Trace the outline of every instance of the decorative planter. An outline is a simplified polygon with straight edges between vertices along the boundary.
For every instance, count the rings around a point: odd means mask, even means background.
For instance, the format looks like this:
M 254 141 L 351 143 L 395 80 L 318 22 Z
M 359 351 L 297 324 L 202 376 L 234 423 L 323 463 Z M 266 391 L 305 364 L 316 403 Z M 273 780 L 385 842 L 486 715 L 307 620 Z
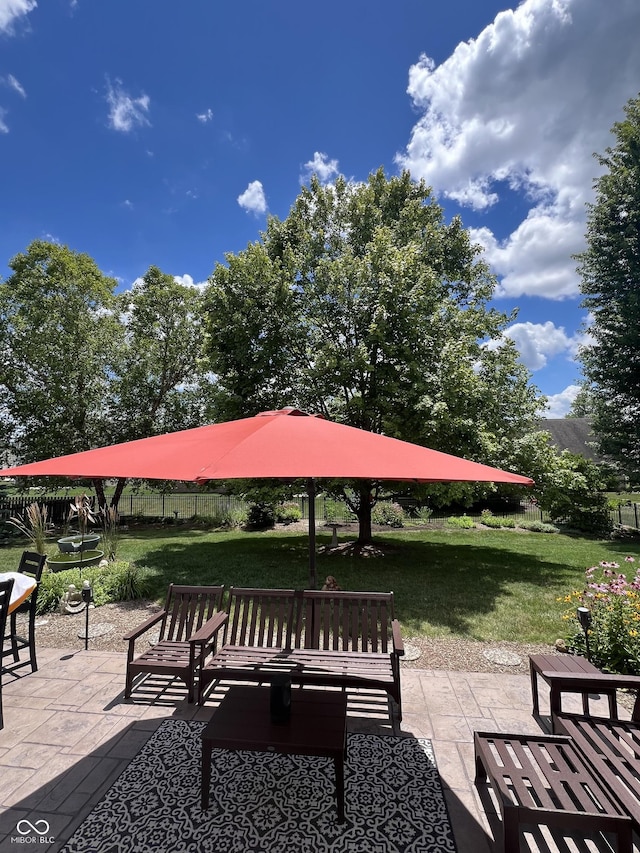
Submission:
M 100 535 L 96 534 L 86 534 L 82 536 L 79 534 L 60 538 L 57 542 L 59 549 L 62 553 L 73 553 L 84 552 L 95 549 L 100 540 Z
M 70 553 L 62 553 L 47 558 L 47 564 L 50 570 L 54 572 L 61 571 L 67 569 L 93 566 L 99 564 L 104 557 L 104 552 L 99 550 L 86 550 L 82 552 Z

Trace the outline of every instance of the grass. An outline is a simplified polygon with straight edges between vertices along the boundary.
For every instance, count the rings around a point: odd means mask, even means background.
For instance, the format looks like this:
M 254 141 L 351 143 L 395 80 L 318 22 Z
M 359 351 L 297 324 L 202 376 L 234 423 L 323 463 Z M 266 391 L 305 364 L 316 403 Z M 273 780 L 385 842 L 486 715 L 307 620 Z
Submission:
M 562 616 L 566 605 L 556 599 L 584 586 L 584 570 L 602 560 L 622 560 L 629 554 L 640 560 L 640 541 L 603 541 L 574 536 L 524 533 L 507 530 L 432 530 L 397 531 L 376 535 L 375 540 L 385 556 L 367 558 L 320 552 L 317 558 L 318 584 L 331 573 L 345 590 L 394 591 L 396 612 L 405 636 L 460 637 L 492 641 L 506 640 L 536 643 L 552 643 L 565 632 Z M 163 602 L 169 582 L 266 587 L 307 587 L 309 582 L 307 535 L 279 530 L 261 533 L 203 531 L 184 527 L 130 530 L 121 534 L 117 557 L 147 567 L 152 597 Z M 22 546 L 0 549 L 0 571 L 15 570 L 22 550 Z M 331 536 L 319 532 L 318 545 L 329 545 Z

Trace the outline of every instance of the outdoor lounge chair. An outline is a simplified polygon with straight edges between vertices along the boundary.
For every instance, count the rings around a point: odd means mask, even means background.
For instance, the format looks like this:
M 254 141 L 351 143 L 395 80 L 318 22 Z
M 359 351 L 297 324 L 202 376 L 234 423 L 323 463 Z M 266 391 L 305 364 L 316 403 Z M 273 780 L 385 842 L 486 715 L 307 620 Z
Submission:
M 166 675 L 180 678 L 185 682 L 188 692 L 188 702 L 193 703 L 195 694 L 195 682 L 207 656 L 215 647 L 216 633 L 226 617 L 225 613 L 220 611 L 224 590 L 224 586 L 185 586 L 172 584 L 169 588 L 166 603 L 163 610 L 123 637 L 129 643 L 126 675 L 125 698 L 130 698 L 135 676 L 142 673 Z M 135 644 L 144 634 L 159 625 L 159 637 L 148 650 L 135 657 Z M 198 638 L 192 639 L 197 632 Z
M 9 632 L 5 635 L 3 631 L 4 641 L 10 645 L 5 651 L 3 647 L 2 657 L 11 654 L 14 662 L 9 667 L 12 671 L 31 664 L 32 673 L 37 671 L 37 664 L 35 638 L 35 625 L 37 601 L 40 582 L 46 561 L 46 555 L 42 555 L 35 552 L 23 551 L 17 572 L 32 576 L 38 584 L 29 598 L 12 611 L 9 617 Z M 18 636 L 16 620 L 19 614 L 28 614 L 27 637 Z M 20 649 L 28 649 L 29 654 L 25 660 L 20 660 Z

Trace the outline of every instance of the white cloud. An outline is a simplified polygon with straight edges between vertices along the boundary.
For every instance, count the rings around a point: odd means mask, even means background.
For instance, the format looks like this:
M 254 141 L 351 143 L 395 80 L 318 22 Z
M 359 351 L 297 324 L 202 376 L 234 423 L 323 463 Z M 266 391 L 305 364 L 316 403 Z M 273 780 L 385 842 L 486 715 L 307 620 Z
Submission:
M 207 281 L 199 282 L 195 282 L 190 274 L 186 274 L 179 276 L 173 276 L 175 282 L 186 287 L 191 287 L 202 290 L 206 287 L 208 283 Z
M 6 115 L 6 110 L 0 107 L 0 132 L 5 134 L 9 132 L 8 126 L 4 120 L 4 116 Z
M 38 6 L 36 0 L 0 0 L 0 32 L 4 32 L 9 34 L 13 34 L 13 24 L 19 18 L 26 15 Z
M 640 3 L 634 0 L 605 3 L 600 0 L 525 0 L 514 10 L 503 11 L 473 41 L 459 44 L 453 54 L 438 67 L 425 55 L 410 69 L 408 92 L 422 115 L 413 130 L 407 148 L 396 160 L 416 178 L 424 178 L 436 191 L 476 210 L 499 205 L 502 185 L 527 194 L 529 213 L 502 242 L 484 227 L 474 234 L 487 248 L 492 267 L 503 278 L 501 294 L 513 297 L 524 294 L 560 299 L 578 293 L 578 279 L 571 255 L 584 248 L 585 203 L 593 198 L 592 184 L 600 169 L 592 153 L 602 153 L 612 142 L 611 125 L 623 116 L 623 105 L 638 92 L 640 57 L 636 42 L 640 28 Z
M 301 180 L 306 181 L 315 173 L 321 183 L 327 183 L 338 174 L 339 168 L 337 159 L 330 160 L 325 153 L 315 152 L 312 160 L 304 164 L 305 173 L 301 176 Z
M 549 359 L 563 352 L 572 353 L 573 339 L 567 335 L 563 327 L 556 327 L 553 322 L 548 321 L 542 324 L 537 324 L 529 322 L 521 323 L 516 323 L 506 329 L 505 334 L 515 342 L 522 361 L 529 370 L 536 371 L 546 366 Z
M 547 396 L 548 409 L 543 413 L 543 418 L 563 418 L 569 412 L 576 397 L 581 387 L 573 384 L 568 386 L 562 391 L 556 394 Z
M 151 125 L 148 116 L 150 101 L 149 97 L 144 94 L 137 98 L 132 98 L 122 87 L 121 81 L 116 80 L 114 86 L 107 80 L 107 92 L 106 99 L 109 106 L 108 124 L 111 129 L 121 132 L 128 133 L 138 126 Z
M 14 75 L 9 74 L 5 77 L 0 77 L 0 83 L 5 86 L 13 90 L 22 97 L 26 99 L 26 93 L 24 89 L 20 83 Z
M 196 114 L 196 118 L 202 123 L 205 124 L 209 122 L 213 119 L 213 112 L 209 107 L 205 112 L 200 114 Z
M 237 199 L 238 204 L 245 210 L 253 213 L 257 215 L 264 214 L 267 208 L 266 199 L 262 183 L 256 180 L 248 184 L 247 188 Z

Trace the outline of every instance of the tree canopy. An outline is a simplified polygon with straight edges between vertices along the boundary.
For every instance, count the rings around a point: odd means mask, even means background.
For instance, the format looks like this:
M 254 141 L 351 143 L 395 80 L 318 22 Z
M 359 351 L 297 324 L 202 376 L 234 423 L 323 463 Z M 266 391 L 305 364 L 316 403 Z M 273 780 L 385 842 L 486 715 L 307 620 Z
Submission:
M 112 357 L 119 347 L 121 327 L 115 314 L 115 280 L 104 275 L 90 257 L 57 244 L 34 240 L 25 252 L 15 256 L 8 264 L 14 273 L 0 285 L 0 394 L 4 417 L 4 446 L 23 462 L 87 449 L 99 443 L 107 424 L 106 395 L 113 364 Z
M 585 296 L 583 304 L 591 314 L 592 322 L 588 330 L 594 342 L 583 348 L 580 355 L 593 402 L 593 427 L 602 453 L 617 461 L 624 470 L 637 479 L 640 470 L 640 98 L 630 99 L 625 108 L 625 119 L 612 127 L 617 143 L 597 159 L 606 171 L 595 181 L 596 199 L 589 207 L 586 233 L 587 249 L 578 257 L 582 292 Z
M 447 223 L 425 182 L 412 182 L 408 173 L 388 179 L 381 168 L 360 185 L 339 177 L 333 185 L 322 185 L 316 176 L 301 191 L 285 221 L 271 216 L 260 240 L 215 267 L 204 299 L 207 315 L 206 350 L 219 383 L 219 405 L 224 417 L 239 417 L 288 404 L 349 424 L 492 464 L 500 464 L 505 444 L 529 426 L 538 406 L 538 394 L 512 343 L 503 333 L 510 318 L 489 306 L 496 282 L 458 217 Z M 371 483 L 360 489 L 358 509 L 370 512 Z
M 124 329 L 124 338 L 110 390 L 112 416 L 111 433 L 113 440 L 124 441 L 196 426 L 202 423 L 207 400 L 204 388 L 207 384 L 202 358 L 202 296 L 200 290 L 177 283 L 173 277 L 152 266 L 134 286 L 119 297 L 118 306 Z

